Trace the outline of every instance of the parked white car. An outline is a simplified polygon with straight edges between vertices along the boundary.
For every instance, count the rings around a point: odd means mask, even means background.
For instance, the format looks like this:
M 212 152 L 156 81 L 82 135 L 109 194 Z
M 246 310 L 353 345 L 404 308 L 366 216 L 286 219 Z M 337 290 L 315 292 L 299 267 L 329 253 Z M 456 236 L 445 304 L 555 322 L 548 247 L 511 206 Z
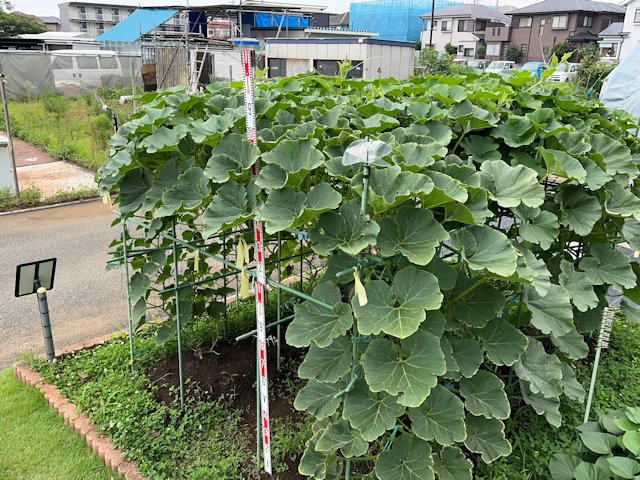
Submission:
M 548 80 L 552 82 L 570 82 L 577 74 L 579 63 L 569 63 L 567 64 L 558 64 L 554 73 L 549 76 Z
M 511 61 L 492 61 L 485 70 L 486 72 L 493 73 L 499 73 L 497 74 L 505 73 L 509 73 L 510 71 L 515 69 L 515 62 Z

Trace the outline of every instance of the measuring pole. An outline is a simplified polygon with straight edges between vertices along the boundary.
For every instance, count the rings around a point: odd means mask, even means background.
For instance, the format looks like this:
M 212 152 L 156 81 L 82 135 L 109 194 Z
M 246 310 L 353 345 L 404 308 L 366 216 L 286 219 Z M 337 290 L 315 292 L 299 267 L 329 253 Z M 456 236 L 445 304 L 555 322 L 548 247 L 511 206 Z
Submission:
M 265 315 L 265 287 L 266 283 L 265 270 L 263 234 L 262 222 L 254 220 L 256 270 L 255 277 L 255 292 L 257 328 L 259 389 L 259 407 L 261 422 L 263 455 L 265 471 L 272 475 L 270 434 L 269 405 L 266 342 Z M 252 60 L 252 49 L 242 49 L 242 56 L 247 138 L 252 144 L 256 145 L 256 124 Z M 252 177 L 256 179 L 258 172 L 255 163 L 252 167 Z M 257 460 L 259 465 L 259 455 Z

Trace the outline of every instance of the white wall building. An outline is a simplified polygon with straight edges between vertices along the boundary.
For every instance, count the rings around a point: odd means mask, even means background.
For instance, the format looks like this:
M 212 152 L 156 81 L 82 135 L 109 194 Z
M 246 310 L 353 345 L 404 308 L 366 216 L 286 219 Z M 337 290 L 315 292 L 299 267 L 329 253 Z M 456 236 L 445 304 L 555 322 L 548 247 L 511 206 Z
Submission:
M 91 36 L 95 37 L 100 35 L 134 12 L 138 7 L 131 5 L 125 5 L 82 2 L 66 2 L 58 5 L 60 13 L 61 29 L 64 32 L 76 32 L 87 33 Z
M 264 54 L 269 69 L 268 74 L 270 78 L 298 75 L 312 69 L 327 75 L 337 75 L 338 63 L 348 58 L 355 67 L 348 77 L 368 79 L 385 78 L 408 79 L 414 68 L 415 42 L 394 41 L 366 38 L 316 39 L 269 39 Z
M 435 10 L 433 26 L 431 23 L 431 13 L 425 14 L 420 16 L 426 26 L 421 33 L 421 39 L 422 47 L 428 47 L 432 36 L 432 47 L 439 51 L 444 51 L 445 45 L 450 44 L 457 48 L 456 58 L 467 59 L 475 58 L 477 47 L 485 42 L 485 36 L 488 26 L 502 25 L 506 36 L 511 19 L 498 10 L 480 5 L 470 5 L 466 4 L 446 7 Z M 500 46 L 494 56 L 500 56 Z M 502 43 L 498 40 L 495 44 Z
M 632 49 L 640 43 L 640 0 L 625 0 L 621 5 L 626 7 L 626 9 L 622 31 L 628 34 L 620 46 L 620 59 L 624 58 Z

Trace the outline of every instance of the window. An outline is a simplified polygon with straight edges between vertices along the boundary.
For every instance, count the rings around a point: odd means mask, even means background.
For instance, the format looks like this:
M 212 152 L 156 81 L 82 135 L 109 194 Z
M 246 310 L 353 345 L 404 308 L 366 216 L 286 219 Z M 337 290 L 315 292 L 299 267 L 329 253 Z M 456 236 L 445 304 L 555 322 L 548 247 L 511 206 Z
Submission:
M 98 14 L 102 15 L 103 11 L 102 13 L 102 7 L 96 7 L 96 14 Z
M 635 12 L 634 23 L 640 23 L 640 9 L 636 9 Z
M 104 28 L 104 23 L 97 23 L 97 32 L 99 36 L 101 34 L 105 32 Z
M 474 49 L 472 48 L 465 48 L 464 51 L 464 56 L 467 57 L 473 57 L 474 53 Z
M 503 47 L 502 56 L 506 56 L 508 48 L 508 44 L 506 41 L 503 45 Z
M 566 15 L 563 15 L 559 16 L 554 16 L 552 22 L 552 28 L 566 28 L 567 26 L 567 17 Z
M 87 22 L 83 22 L 85 21 L 81 22 L 80 23 L 80 32 L 82 32 L 87 33 L 88 31 L 87 26 Z
M 434 20 L 432 25 L 432 29 L 435 30 L 437 29 L 437 22 L 438 21 Z
M 85 20 L 87 19 L 86 10 L 85 6 L 78 6 L 78 19 L 81 20 Z
M 116 9 L 112 9 L 112 20 L 114 23 L 118 23 L 120 21 L 119 10 L 120 9 L 114 8 Z
M 539 33 L 539 37 L 542 37 L 544 33 L 544 27 L 546 22 L 543 18 L 540 22 Z
M 99 56 L 100 68 L 104 70 L 106 69 L 109 70 L 117 70 L 118 68 L 118 64 L 117 60 L 115 56 Z
M 500 44 L 487 44 L 486 49 L 486 56 L 499 56 L 500 54 Z
M 458 49 L 458 53 L 463 53 L 465 49 L 464 46 L 465 45 L 459 45 Z
M 496 34 L 496 30 L 495 26 L 492 30 L 492 36 L 495 36 Z
M 519 19 L 519 26 L 520 28 L 531 27 L 532 23 L 532 17 L 523 17 Z
M 451 29 L 451 21 L 442 21 L 441 27 L 441 31 L 450 31 Z
M 527 44 L 522 44 L 521 47 L 522 56 L 525 56 L 527 53 Z
M 459 32 L 463 32 L 470 31 L 471 22 L 468 20 L 459 20 L 458 23 L 458 30 Z
M 474 31 L 476 31 L 481 32 L 486 30 L 487 22 L 485 21 L 476 20 L 475 25 Z
M 53 56 L 52 69 L 73 69 L 73 61 L 72 57 L 68 56 Z
M 98 69 L 98 62 L 96 57 L 89 57 L 83 56 L 81 57 L 76 57 L 76 61 L 78 66 L 78 69 Z
M 593 17 L 591 16 L 586 16 L 583 18 L 583 22 L 582 26 L 585 27 L 592 27 L 593 23 Z
M 498 27 L 498 31 L 497 35 L 500 36 L 501 34 L 501 27 Z
M 549 48 L 548 46 L 544 46 L 543 49 L 543 54 L 545 54 L 545 55 L 549 53 Z

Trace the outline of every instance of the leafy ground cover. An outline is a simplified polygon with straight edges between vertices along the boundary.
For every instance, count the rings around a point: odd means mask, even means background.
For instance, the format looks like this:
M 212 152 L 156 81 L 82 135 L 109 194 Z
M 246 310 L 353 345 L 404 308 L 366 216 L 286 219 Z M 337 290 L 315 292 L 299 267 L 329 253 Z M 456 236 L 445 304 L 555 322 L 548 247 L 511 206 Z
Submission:
M 65 480 L 74 479 L 97 480 L 113 480 L 113 474 L 93 452 L 88 449 L 86 444 L 76 433 L 65 426 L 62 418 L 50 408 L 40 392 L 23 384 L 14 378 L 10 368 L 0 372 L 0 459 L 0 477 L 4 480 Z
M 157 326 L 152 326 L 135 336 L 136 361 L 135 373 L 131 373 L 129 361 L 129 344 L 126 337 L 117 338 L 101 347 L 81 352 L 50 367 L 42 359 L 31 357 L 27 360 L 75 403 L 121 448 L 133 458 L 144 473 L 155 479 L 238 479 L 257 478 L 255 453 L 256 418 L 255 403 L 255 343 L 252 339 L 236 344 L 219 337 L 225 326 L 207 319 L 198 319 L 188 324 L 184 330 L 185 347 L 183 362 L 187 387 L 185 409 L 180 409 L 177 355 L 175 338 L 158 346 L 155 341 Z M 275 479 L 296 480 L 304 478 L 296 471 L 304 448 L 311 435 L 311 423 L 306 416 L 293 408 L 294 398 L 304 383 L 296 375 L 303 351 L 283 345 L 281 371 L 276 370 L 275 348 L 271 348 L 269 360 L 274 469 Z M 252 329 L 255 324 L 255 309 L 253 301 L 242 301 L 238 310 L 234 304 L 229 309 L 226 325 L 229 337 Z M 88 374 L 89 380 L 82 380 L 77 373 Z
M 72 161 L 95 171 L 107 160 L 107 141 L 113 133 L 113 124 L 102 111 L 99 104 L 91 92 L 80 98 L 61 96 L 51 92 L 46 92 L 40 97 L 23 98 L 9 103 L 10 118 L 14 135 L 28 142 L 43 148 L 52 156 L 61 160 Z M 120 95 L 131 94 L 131 88 L 126 89 L 99 89 L 98 92 L 105 103 L 117 113 L 120 122 L 126 121 L 132 113 L 132 105 L 120 106 L 118 102 Z M 6 129 L 3 112 L 0 119 L 0 129 Z
M 20 200 L 15 196 L 10 187 L 0 188 L 0 211 L 7 211 L 39 206 L 50 205 L 78 200 L 82 200 L 98 196 L 98 189 L 90 187 L 74 188 L 67 190 L 60 191 L 56 194 L 48 197 L 44 197 L 40 189 L 33 185 L 26 188 L 22 188 L 20 192 Z

